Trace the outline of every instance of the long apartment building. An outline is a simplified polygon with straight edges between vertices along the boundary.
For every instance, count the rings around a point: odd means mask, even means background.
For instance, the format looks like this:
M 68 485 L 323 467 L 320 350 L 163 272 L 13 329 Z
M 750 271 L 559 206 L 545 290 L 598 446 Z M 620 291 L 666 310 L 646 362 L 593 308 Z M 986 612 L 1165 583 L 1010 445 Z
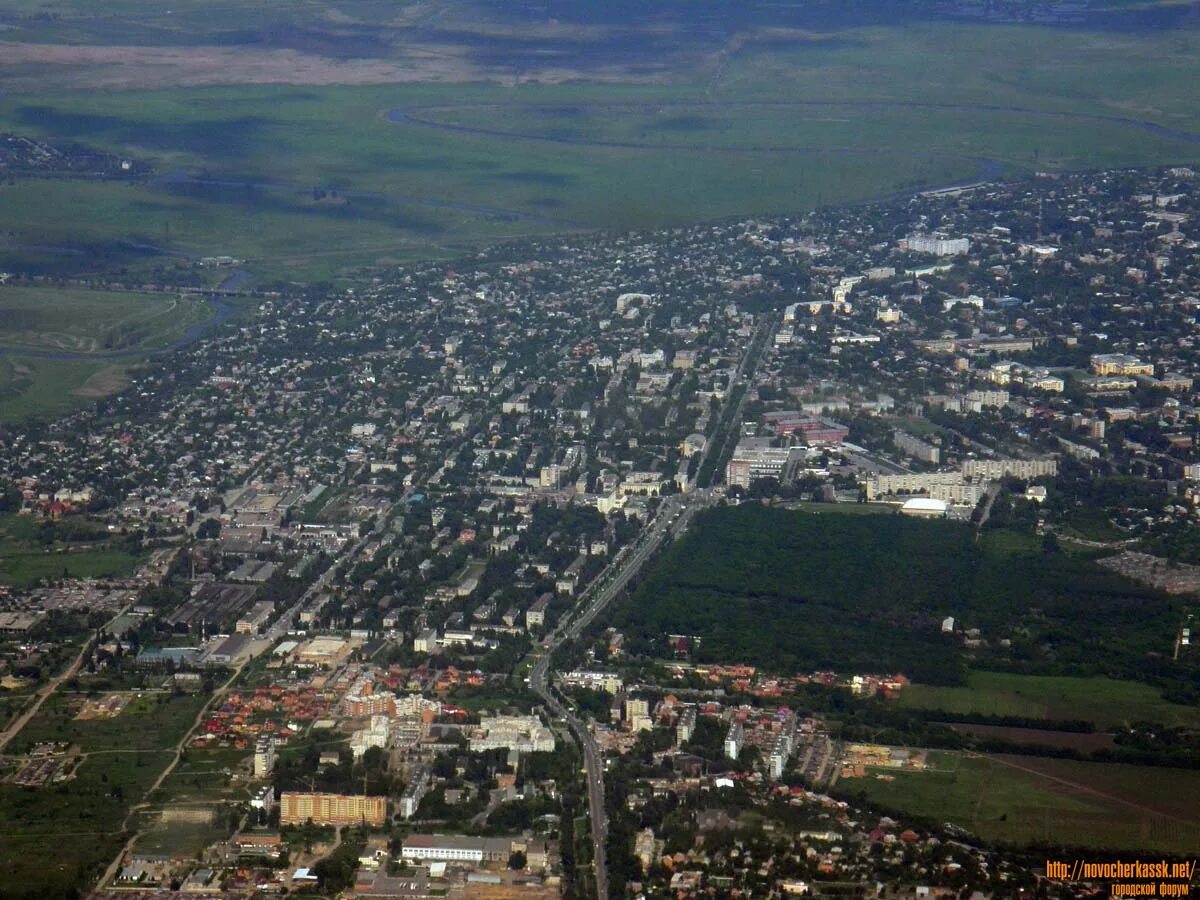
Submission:
M 927 473 L 910 473 L 890 475 L 877 475 L 867 478 L 864 483 L 867 501 L 876 500 L 893 495 L 921 495 L 959 505 L 976 505 L 986 491 L 986 482 L 982 480 L 968 482 L 959 471 Z
M 964 477 L 994 480 L 1007 477 L 1025 479 L 1047 476 L 1056 476 L 1058 472 L 1058 462 L 1054 459 L 989 459 L 987 460 L 966 460 L 961 465 L 961 472 Z
M 386 798 L 381 796 L 369 796 L 298 792 L 283 792 L 280 801 L 280 824 L 285 825 L 303 824 L 310 819 L 317 825 L 354 825 L 362 823 L 380 827 L 386 822 Z
M 1006 477 L 1026 479 L 1056 475 L 1058 470 L 1057 460 L 1051 459 L 1022 460 L 1018 459 L 964 460 L 959 470 L 928 473 L 910 473 L 890 475 L 875 475 L 866 479 L 864 483 L 867 500 L 874 500 L 891 495 L 919 495 L 960 505 L 975 505 L 982 498 L 988 483 Z

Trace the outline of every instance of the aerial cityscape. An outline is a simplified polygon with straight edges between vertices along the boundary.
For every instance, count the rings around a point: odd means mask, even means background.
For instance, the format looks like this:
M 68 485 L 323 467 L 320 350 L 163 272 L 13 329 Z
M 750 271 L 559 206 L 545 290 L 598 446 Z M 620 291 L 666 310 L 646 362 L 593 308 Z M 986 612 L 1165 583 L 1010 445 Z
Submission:
M 1188 897 L 1200 884 L 1200 5 L 1153 0 L 962 0 L 762 2 L 230 0 L 227 4 L 0 0 L 0 898 L 529 898 L 992 898 Z

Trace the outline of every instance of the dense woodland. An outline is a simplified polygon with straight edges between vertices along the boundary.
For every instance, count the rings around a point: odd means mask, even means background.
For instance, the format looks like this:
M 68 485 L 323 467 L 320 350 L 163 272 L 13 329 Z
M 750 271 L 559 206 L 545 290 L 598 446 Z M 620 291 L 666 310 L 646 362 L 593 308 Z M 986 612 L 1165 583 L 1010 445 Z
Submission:
M 1104 675 L 1152 682 L 1178 691 L 1195 677 L 1167 658 L 1180 614 L 1176 601 L 1101 569 L 1093 561 L 1059 551 L 1019 529 L 987 529 L 977 543 L 975 530 L 961 523 L 882 516 L 813 515 L 749 503 L 712 510 L 700 517 L 686 538 L 672 546 L 616 616 L 632 654 L 669 658 L 668 634 L 692 635 L 691 654 L 696 661 L 742 661 L 782 674 L 830 668 L 840 672 L 902 672 L 917 682 L 962 684 L 967 665 L 1036 674 Z M 979 629 L 980 646 L 965 647 L 964 630 Z M 956 634 L 943 634 L 940 624 L 947 615 L 955 618 Z

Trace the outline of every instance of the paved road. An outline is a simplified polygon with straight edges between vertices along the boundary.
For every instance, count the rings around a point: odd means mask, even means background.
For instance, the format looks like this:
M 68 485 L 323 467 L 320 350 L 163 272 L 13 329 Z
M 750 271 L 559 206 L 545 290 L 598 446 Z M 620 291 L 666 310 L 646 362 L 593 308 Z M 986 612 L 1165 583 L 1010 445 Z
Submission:
M 584 722 L 577 718 L 561 700 L 550 683 L 551 656 L 562 644 L 577 637 L 614 598 L 623 591 L 630 580 L 668 539 L 682 532 L 696 512 L 712 503 L 713 495 L 706 490 L 691 494 L 671 496 L 663 501 L 657 514 L 637 541 L 616 558 L 593 583 L 581 599 L 580 612 L 563 621 L 544 642 L 544 652 L 530 672 L 529 687 L 541 697 L 553 714 L 567 723 L 583 750 L 591 824 L 595 876 L 598 899 L 606 900 L 608 893 L 605 843 L 608 827 L 604 800 L 603 759 L 596 741 Z
M 697 468 L 697 480 L 711 455 L 716 454 L 716 464 L 708 479 L 708 486 L 723 481 L 724 471 L 719 468 L 721 460 L 736 446 L 740 433 L 742 412 L 747 401 L 753 376 L 767 346 L 773 342 L 775 332 L 781 322 L 781 316 L 776 314 L 759 324 L 739 364 L 729 388 L 730 397 L 736 388 L 743 387 L 737 407 L 730 411 L 722 410 L 718 432 L 706 445 Z
M 710 489 L 702 489 L 686 494 L 667 496 L 661 503 L 656 514 L 634 543 L 623 550 L 585 591 L 577 605 L 543 642 L 543 654 L 534 665 L 528 679 L 529 687 L 540 696 L 554 715 L 565 721 L 583 750 L 591 825 L 596 892 L 599 900 L 609 897 L 606 860 L 606 842 L 608 823 L 604 798 L 604 762 L 597 743 L 585 723 L 573 714 L 551 685 L 551 659 L 557 649 L 580 634 L 628 584 L 664 543 L 685 531 L 693 516 L 716 501 L 720 494 Z M 737 369 L 735 383 L 749 383 L 778 323 L 777 315 L 763 322 L 749 343 Z M 724 433 L 718 433 L 705 449 L 701 465 L 711 453 L 720 454 L 738 430 L 741 410 L 749 390 L 746 390 L 737 408 L 720 419 Z

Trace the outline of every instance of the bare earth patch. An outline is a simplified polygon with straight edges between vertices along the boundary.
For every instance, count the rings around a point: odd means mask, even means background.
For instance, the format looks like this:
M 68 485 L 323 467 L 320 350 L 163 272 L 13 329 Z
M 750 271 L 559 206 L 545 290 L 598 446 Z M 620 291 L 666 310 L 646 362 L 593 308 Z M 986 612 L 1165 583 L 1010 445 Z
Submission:
M 462 46 L 428 44 L 403 51 L 401 58 L 338 60 L 293 50 L 203 46 L 189 47 L 78 46 L 5 42 L 0 59 L 0 85 L 11 88 L 87 85 L 92 88 L 121 89 L 237 84 L 360 85 L 399 83 L 456 83 L 476 81 L 559 83 L 579 77 L 580 73 L 571 67 L 534 63 L 518 74 L 486 67 L 471 59 L 470 51 Z M 633 75 L 623 66 L 588 68 L 588 80 L 611 81 L 653 81 L 655 77 Z
M 113 365 L 101 370 L 93 374 L 78 388 L 71 393 L 75 396 L 88 399 L 98 399 L 112 395 L 120 391 L 128 385 L 125 371 L 122 367 Z

